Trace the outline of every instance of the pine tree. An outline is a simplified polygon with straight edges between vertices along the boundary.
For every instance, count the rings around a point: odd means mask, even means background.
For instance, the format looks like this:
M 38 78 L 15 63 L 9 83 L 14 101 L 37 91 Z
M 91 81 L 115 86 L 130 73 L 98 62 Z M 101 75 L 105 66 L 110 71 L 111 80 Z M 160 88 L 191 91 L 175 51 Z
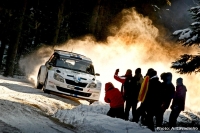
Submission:
M 21 37 L 22 28 L 23 24 L 24 16 L 26 10 L 27 0 L 24 0 L 19 3 L 18 11 L 17 9 L 16 13 L 16 17 L 17 16 L 15 21 L 15 25 L 14 23 L 13 27 L 12 40 L 10 44 L 8 49 L 8 53 L 6 61 L 6 70 L 4 72 L 4 76 L 11 76 L 11 78 L 14 74 L 14 70 L 16 62 L 16 58 L 19 45 L 19 41 Z
M 175 31 L 173 34 L 174 36 L 178 36 L 178 41 L 184 46 L 197 46 L 197 50 L 198 49 L 200 48 L 200 12 L 200 6 L 195 6 L 197 7 L 193 7 L 190 9 L 189 10 L 192 16 L 192 18 L 194 21 L 190 26 L 189 28 L 184 29 Z M 196 54 L 198 55 L 189 55 L 187 54 L 181 55 L 179 59 L 178 59 L 174 62 L 172 62 L 172 64 L 171 68 L 176 69 L 178 73 L 185 74 L 189 74 L 194 72 L 195 73 L 200 72 L 200 53 Z M 199 2 L 200 4 L 200 1 Z

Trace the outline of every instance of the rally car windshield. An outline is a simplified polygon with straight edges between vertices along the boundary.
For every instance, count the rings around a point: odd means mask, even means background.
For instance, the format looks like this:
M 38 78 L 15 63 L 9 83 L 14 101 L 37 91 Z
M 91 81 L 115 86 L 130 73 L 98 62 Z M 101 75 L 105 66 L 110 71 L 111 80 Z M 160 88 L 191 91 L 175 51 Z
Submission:
M 57 59 L 56 62 L 56 67 L 60 67 L 73 70 L 82 72 L 94 75 L 94 68 L 92 64 L 92 62 L 80 60 L 69 58 L 68 58 L 61 57 Z

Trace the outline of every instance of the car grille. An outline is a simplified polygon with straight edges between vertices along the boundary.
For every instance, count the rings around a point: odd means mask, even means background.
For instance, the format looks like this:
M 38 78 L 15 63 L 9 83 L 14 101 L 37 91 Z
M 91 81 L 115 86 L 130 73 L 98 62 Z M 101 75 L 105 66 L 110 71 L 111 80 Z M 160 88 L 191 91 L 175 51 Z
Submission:
M 78 87 L 74 87 L 74 89 L 78 90 L 83 91 L 83 89 Z
M 71 80 L 65 79 L 66 83 L 72 85 L 76 86 L 85 87 L 87 86 L 87 83 L 80 83 L 82 82 L 76 83 L 76 82 Z
M 91 95 L 91 93 L 87 93 L 73 90 L 68 89 L 57 86 L 56 86 L 58 90 L 64 92 L 77 95 L 86 97 L 90 97 Z

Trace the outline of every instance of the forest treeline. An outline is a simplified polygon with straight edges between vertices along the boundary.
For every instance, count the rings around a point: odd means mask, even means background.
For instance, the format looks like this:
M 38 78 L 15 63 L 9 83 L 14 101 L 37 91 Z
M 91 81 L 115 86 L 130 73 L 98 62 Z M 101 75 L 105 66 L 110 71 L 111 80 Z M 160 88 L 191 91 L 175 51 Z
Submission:
M 80 37 L 87 34 L 91 34 L 95 37 L 97 41 L 103 41 L 110 34 L 107 29 L 108 25 L 112 23 L 112 18 L 114 18 L 122 9 L 134 7 L 140 13 L 151 18 L 153 22 L 157 23 L 157 18 L 160 17 L 156 13 L 152 5 L 155 5 L 159 7 L 164 7 L 169 6 L 173 4 L 173 0 L 129 0 L 55 0 L 1 0 L 0 3 L 0 68 L 3 72 L 5 76 L 13 76 L 14 73 L 17 67 L 18 61 L 21 57 L 31 52 L 43 44 L 55 46 L 60 44 L 70 39 Z

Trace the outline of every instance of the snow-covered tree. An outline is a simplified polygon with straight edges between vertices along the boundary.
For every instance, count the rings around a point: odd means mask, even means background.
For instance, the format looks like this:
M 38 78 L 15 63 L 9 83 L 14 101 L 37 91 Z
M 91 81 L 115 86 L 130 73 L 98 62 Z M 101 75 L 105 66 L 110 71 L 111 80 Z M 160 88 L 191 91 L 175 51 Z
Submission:
M 196 6 L 189 9 L 190 12 L 194 21 L 190 26 L 189 28 L 184 29 L 175 31 L 173 34 L 174 36 L 178 36 L 178 41 L 185 46 L 197 46 L 197 51 L 199 50 L 200 46 L 200 6 Z M 177 70 L 178 73 L 184 74 L 188 74 L 193 72 L 198 73 L 196 72 L 200 72 L 200 53 L 196 54 L 198 55 L 189 55 L 187 54 L 181 55 L 179 59 L 178 59 L 174 62 L 172 62 L 172 68 Z M 200 1 L 199 2 L 200 4 Z

